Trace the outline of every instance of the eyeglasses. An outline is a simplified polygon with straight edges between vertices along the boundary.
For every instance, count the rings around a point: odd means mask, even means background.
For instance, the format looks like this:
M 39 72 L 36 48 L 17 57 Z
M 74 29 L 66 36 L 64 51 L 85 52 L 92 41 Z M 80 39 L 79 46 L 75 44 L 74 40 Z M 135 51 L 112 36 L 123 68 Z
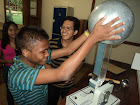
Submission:
M 64 29 L 68 31 L 73 30 L 73 28 L 71 27 L 67 27 L 61 26 L 60 29 L 63 30 L 61 29 L 65 30 Z

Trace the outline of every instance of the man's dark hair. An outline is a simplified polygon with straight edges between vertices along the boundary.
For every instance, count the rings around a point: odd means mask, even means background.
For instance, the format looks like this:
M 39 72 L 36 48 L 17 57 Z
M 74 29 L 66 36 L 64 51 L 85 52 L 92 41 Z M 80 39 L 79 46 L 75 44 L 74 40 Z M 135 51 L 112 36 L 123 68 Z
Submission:
M 64 24 L 64 21 L 68 20 L 73 21 L 74 25 L 74 31 L 77 30 L 79 31 L 80 23 L 79 19 L 75 18 L 77 17 L 70 16 L 68 16 L 64 18 L 63 22 Z
M 21 51 L 22 48 L 29 49 L 27 50 L 31 50 L 37 45 L 37 41 L 42 41 L 40 40 L 47 39 L 48 41 L 49 37 L 45 30 L 39 27 L 35 26 L 26 26 L 22 28 L 21 29 L 17 35 L 16 38 L 16 43 L 17 49 Z

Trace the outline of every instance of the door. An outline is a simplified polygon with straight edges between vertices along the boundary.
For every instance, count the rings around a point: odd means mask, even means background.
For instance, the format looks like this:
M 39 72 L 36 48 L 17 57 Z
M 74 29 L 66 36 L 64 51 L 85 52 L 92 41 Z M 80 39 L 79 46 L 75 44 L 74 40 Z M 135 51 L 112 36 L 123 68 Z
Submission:
M 52 38 L 55 38 L 60 37 L 61 33 L 60 35 L 60 28 L 62 25 L 63 20 L 66 16 L 66 9 L 68 8 L 54 8 L 54 12 L 53 21 L 53 27 Z
M 42 0 L 23 0 L 23 24 L 26 25 L 33 25 L 40 26 L 41 24 L 41 14 L 42 8 L 41 10 L 42 6 Z M 36 11 L 36 15 L 32 15 L 31 10 L 31 9 L 35 9 L 35 8 L 33 8 L 31 7 L 31 3 L 35 3 L 36 2 Z

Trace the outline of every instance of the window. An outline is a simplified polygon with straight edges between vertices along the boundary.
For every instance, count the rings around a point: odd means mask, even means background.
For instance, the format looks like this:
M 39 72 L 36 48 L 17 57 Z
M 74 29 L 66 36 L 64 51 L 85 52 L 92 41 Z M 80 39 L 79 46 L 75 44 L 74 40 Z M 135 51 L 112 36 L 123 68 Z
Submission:
M 22 4 L 22 0 L 6 0 L 5 5 L 6 19 L 6 21 L 10 21 L 10 20 L 15 22 L 17 24 L 23 25 L 23 14 L 22 10 L 23 6 Z

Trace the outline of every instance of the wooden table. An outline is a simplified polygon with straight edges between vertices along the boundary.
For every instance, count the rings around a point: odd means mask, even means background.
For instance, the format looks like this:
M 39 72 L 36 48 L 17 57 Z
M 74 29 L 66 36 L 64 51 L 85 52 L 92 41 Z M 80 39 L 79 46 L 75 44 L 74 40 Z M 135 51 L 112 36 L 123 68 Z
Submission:
M 122 88 L 119 90 L 118 90 L 120 87 L 120 85 L 116 84 L 114 84 L 114 88 L 112 94 L 120 99 L 121 101 L 120 105 L 140 105 L 138 95 L 138 90 L 137 79 L 136 72 L 135 70 L 131 70 L 130 67 L 130 65 L 125 64 L 121 63 L 117 63 L 119 64 L 115 63 L 120 67 L 121 67 L 125 69 L 126 69 L 126 71 L 117 75 L 114 74 L 110 72 L 107 72 L 107 73 L 106 77 L 118 80 L 127 79 L 129 80 L 130 86 L 127 88 Z M 71 90 L 68 95 L 74 92 L 79 90 L 80 89 L 85 87 L 88 86 L 89 80 L 90 77 L 88 77 L 88 73 L 86 74 L 85 74 L 81 80 L 77 83 L 76 87 Z M 65 105 L 66 99 L 66 98 L 62 100 L 59 105 Z M 119 91 L 114 91 L 117 90 Z

